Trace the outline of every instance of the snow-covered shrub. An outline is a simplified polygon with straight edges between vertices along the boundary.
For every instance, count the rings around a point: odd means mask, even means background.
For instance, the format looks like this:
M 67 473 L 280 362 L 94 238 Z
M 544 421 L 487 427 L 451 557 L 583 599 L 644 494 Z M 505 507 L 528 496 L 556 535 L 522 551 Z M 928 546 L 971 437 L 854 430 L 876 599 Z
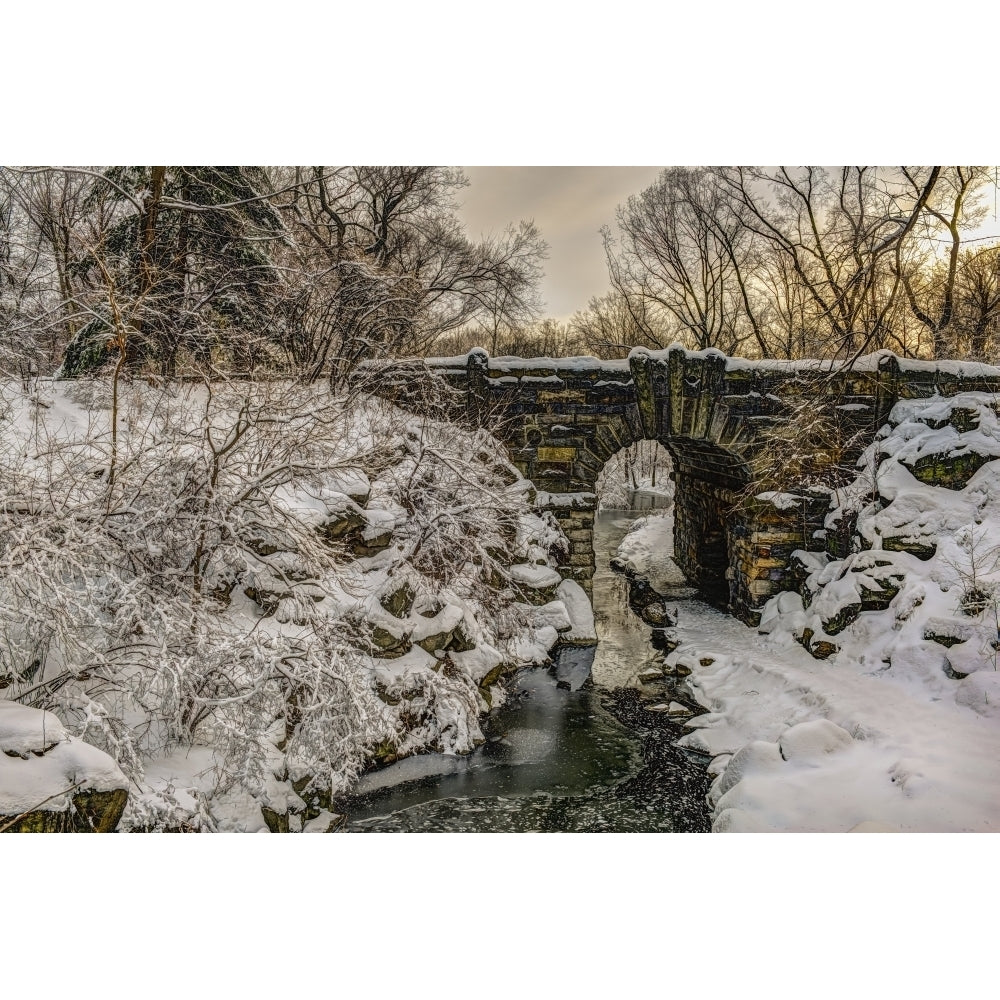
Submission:
M 551 541 L 552 526 L 531 511 L 531 492 L 488 435 L 409 415 L 369 396 L 335 397 L 326 387 L 277 383 L 150 386 L 136 382 L 120 386 L 117 434 L 112 447 L 108 388 L 100 382 L 50 384 L 39 396 L 5 384 L 0 437 L 0 682 L 6 696 L 34 706 L 57 708 L 69 727 L 112 755 L 145 793 L 134 797 L 124 821 L 136 828 L 245 826 L 248 801 L 279 817 L 343 791 L 370 762 L 423 750 L 468 751 L 482 738 L 476 718 L 500 669 L 546 653 L 518 610 L 509 568 Z M 550 646 L 556 634 L 535 630 Z

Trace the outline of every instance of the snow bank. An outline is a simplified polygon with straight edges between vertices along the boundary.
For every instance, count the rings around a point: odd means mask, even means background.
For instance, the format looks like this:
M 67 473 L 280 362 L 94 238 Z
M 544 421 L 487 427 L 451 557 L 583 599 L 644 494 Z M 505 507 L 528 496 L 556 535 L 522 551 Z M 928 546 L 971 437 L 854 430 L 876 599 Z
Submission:
M 616 561 L 628 576 L 645 579 L 653 590 L 662 595 L 674 595 L 678 588 L 686 587 L 686 579 L 672 557 L 674 520 L 672 513 L 655 514 L 636 520 L 622 540 L 616 552 Z
M 571 580 L 564 580 L 557 589 L 557 596 L 564 606 L 570 626 L 562 636 L 563 641 L 575 645 L 588 645 L 598 642 L 593 607 L 586 593 L 579 584 Z
M 709 770 L 717 775 L 709 796 L 714 831 L 843 832 L 871 827 L 918 832 L 999 831 L 1000 819 L 1000 726 L 962 705 L 957 692 L 965 682 L 907 677 L 838 656 L 835 663 L 816 661 L 797 644 L 783 645 L 771 637 L 755 636 L 736 621 L 694 602 L 682 602 L 678 630 L 683 645 L 666 659 L 668 673 L 682 674 L 679 690 L 708 710 L 688 721 L 689 733 L 677 743 L 713 758 Z M 944 699 L 945 683 L 953 686 L 950 700 Z

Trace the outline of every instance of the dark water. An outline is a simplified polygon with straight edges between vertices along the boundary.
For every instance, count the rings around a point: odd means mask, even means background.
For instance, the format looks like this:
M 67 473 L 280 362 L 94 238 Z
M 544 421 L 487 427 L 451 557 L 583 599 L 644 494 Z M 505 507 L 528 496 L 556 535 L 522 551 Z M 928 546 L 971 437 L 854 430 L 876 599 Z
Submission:
M 646 512 L 657 509 L 665 509 L 671 507 L 673 502 L 671 498 L 660 493 L 641 489 L 628 491 L 628 497 L 632 511 Z
M 346 813 L 348 831 L 497 832 L 546 831 L 605 832 L 707 831 L 710 827 L 705 799 L 708 783 L 704 761 L 671 745 L 684 731 L 679 723 L 646 709 L 651 703 L 675 696 L 664 687 L 643 690 L 597 687 L 590 676 L 596 650 L 592 648 L 559 650 L 551 667 L 527 669 L 515 677 L 507 704 L 491 714 L 483 729 L 488 742 L 466 757 L 427 755 L 409 759 L 363 778 L 357 794 L 338 802 L 338 810 Z M 595 586 L 595 608 L 600 635 L 612 624 L 618 642 L 602 641 L 603 653 L 626 658 L 634 671 L 656 659 L 647 628 L 628 622 L 628 641 L 621 643 L 624 590 Z M 595 534 L 599 563 L 608 561 L 633 514 L 618 512 L 615 518 L 603 516 Z

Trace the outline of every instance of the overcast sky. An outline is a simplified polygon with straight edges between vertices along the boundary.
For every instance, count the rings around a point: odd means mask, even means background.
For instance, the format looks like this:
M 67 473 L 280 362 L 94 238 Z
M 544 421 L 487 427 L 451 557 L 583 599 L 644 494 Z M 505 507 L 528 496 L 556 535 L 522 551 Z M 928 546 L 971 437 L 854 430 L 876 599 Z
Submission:
M 461 212 L 471 238 L 503 229 L 508 223 L 533 219 L 550 247 L 542 287 L 546 315 L 564 319 L 586 306 L 591 296 L 602 294 L 609 286 L 599 230 L 602 225 L 613 223 L 616 206 L 649 185 L 664 167 L 609 167 L 589 166 L 567 167 L 464 167 L 471 185 L 460 192 Z

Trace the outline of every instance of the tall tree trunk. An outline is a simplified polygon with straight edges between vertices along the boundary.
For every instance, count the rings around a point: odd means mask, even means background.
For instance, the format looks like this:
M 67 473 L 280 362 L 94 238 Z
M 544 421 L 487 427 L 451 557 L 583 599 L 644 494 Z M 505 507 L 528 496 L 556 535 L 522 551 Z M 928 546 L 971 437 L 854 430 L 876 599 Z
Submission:
M 139 221 L 140 235 L 137 336 L 130 338 L 127 362 L 131 366 L 139 365 L 148 353 L 153 332 L 153 325 L 150 321 L 149 310 L 156 283 L 156 257 L 155 252 L 157 219 L 163 192 L 166 166 L 152 166 L 151 171 L 150 189 L 143 202 L 143 210 Z

